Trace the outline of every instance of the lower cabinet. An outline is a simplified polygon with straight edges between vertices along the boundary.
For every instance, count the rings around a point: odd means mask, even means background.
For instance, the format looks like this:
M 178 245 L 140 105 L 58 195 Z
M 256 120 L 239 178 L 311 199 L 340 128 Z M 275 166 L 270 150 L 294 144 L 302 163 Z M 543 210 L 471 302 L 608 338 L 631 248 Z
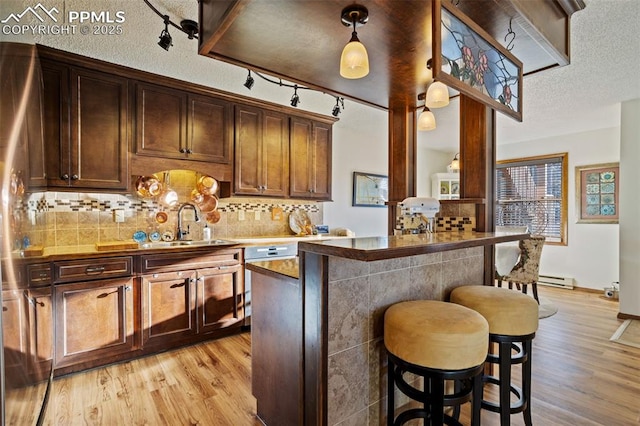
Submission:
M 51 371 L 53 359 L 54 337 L 52 287 L 49 286 L 40 288 L 29 289 L 27 294 L 28 302 L 29 334 L 29 341 L 32 370 L 32 381 L 37 382 L 47 379 Z
M 28 334 L 27 301 L 25 296 L 26 290 L 19 289 L 2 291 L 2 324 L 4 355 L 4 362 L 5 386 L 9 389 L 21 387 L 28 384 L 29 371 L 28 362 Z
M 157 273 L 141 276 L 142 290 L 142 344 L 144 348 L 151 346 L 166 346 L 198 333 L 195 318 L 196 293 L 195 289 L 196 277 L 195 271 L 176 271 L 178 272 Z
M 81 367 L 84 362 L 93 367 L 92 362 L 98 361 L 97 365 L 103 364 L 133 350 L 135 342 L 134 329 L 134 277 L 130 277 L 96 280 L 76 283 L 55 285 L 54 290 L 56 342 L 55 355 L 55 368 L 73 365 Z
M 243 283 L 241 279 L 241 265 L 224 265 L 213 268 L 207 268 L 198 271 L 197 285 L 198 313 L 198 325 L 200 333 L 207 333 L 240 324 L 244 318 L 244 304 Z

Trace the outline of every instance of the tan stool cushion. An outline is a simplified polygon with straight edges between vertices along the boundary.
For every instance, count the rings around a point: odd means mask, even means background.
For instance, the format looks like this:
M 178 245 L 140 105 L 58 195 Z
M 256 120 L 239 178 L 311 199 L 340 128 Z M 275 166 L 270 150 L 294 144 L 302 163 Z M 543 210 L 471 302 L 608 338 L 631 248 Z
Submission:
M 471 285 L 455 288 L 452 292 L 450 298 L 451 302 L 459 304 L 475 310 L 485 317 L 489 324 L 489 333 L 511 336 L 520 336 L 534 333 L 538 328 L 538 304 L 533 298 L 514 290 L 490 286 Z
M 386 309 L 384 321 L 384 344 L 389 352 L 407 362 L 429 368 L 449 370 L 457 370 L 469 368 L 483 364 L 487 356 L 488 344 L 488 325 L 486 320 L 477 312 L 459 305 L 440 301 L 426 300 L 399 302 Z

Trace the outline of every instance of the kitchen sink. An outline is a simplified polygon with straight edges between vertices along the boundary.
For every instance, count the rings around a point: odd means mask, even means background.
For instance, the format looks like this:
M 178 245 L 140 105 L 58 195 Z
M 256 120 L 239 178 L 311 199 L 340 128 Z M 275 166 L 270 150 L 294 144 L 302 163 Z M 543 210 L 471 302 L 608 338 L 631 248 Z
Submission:
M 141 248 L 162 248 L 184 246 L 191 246 L 195 247 L 208 246 L 220 246 L 235 245 L 239 243 L 227 240 L 216 239 L 211 240 L 201 240 L 197 241 L 189 240 L 165 241 L 152 242 L 146 243 L 141 244 Z

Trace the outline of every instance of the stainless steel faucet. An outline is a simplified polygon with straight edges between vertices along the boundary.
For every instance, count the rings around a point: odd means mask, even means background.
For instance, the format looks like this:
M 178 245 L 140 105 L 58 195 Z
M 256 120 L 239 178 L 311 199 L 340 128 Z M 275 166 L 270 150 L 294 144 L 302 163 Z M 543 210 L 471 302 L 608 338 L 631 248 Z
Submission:
M 184 203 L 179 207 L 178 211 L 177 240 L 184 240 L 184 237 L 188 235 L 190 231 L 188 225 L 186 231 L 183 230 L 182 223 L 182 213 L 185 208 L 189 208 L 193 209 L 195 217 L 195 222 L 199 222 L 200 220 L 197 207 L 191 203 Z

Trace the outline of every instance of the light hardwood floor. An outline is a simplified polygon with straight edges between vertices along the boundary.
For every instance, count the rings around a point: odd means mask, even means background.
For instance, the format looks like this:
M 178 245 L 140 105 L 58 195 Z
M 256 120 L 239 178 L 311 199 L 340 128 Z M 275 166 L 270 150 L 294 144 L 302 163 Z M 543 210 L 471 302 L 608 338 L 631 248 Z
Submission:
M 177 425 L 248 426 L 261 424 L 255 417 L 256 403 L 251 394 L 250 365 L 250 334 L 238 335 L 128 362 L 56 379 L 45 420 L 45 425 Z M 552 301 L 560 308 L 556 315 L 542 320 L 534 342 L 532 408 L 534 426 L 640 425 L 640 349 L 610 342 L 609 338 L 623 321 L 616 319 L 618 304 L 595 293 L 540 287 L 541 297 Z M 496 414 L 483 411 L 483 425 L 499 425 Z M 523 425 L 522 415 L 512 415 L 512 425 Z M 468 425 L 468 410 L 464 409 L 461 420 Z

